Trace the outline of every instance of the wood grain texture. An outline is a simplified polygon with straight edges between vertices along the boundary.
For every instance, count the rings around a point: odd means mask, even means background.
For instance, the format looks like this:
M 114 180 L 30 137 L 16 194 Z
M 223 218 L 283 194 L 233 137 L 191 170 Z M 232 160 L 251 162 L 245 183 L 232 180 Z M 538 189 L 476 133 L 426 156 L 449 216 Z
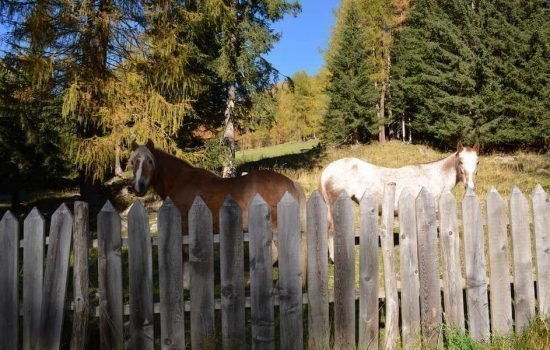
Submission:
M 0 281 L 3 291 L 0 295 L 0 343 L 3 349 L 9 350 L 13 350 L 17 349 L 18 341 L 18 261 L 19 239 L 19 224 L 17 218 L 8 210 L 0 221 Z
M 302 276 L 301 239 L 299 209 L 298 201 L 287 191 L 277 206 L 277 227 L 279 235 L 279 279 L 278 283 L 280 307 L 280 349 L 302 349 L 303 345 L 302 298 Z
M 40 316 L 41 312 L 44 264 L 45 221 L 37 208 L 34 208 L 25 219 L 23 236 L 24 240 L 23 259 L 23 330 L 23 350 L 29 350 L 34 349 L 39 336 Z
M 88 293 L 89 278 L 88 269 L 88 251 L 90 239 L 89 234 L 89 212 L 87 203 L 80 201 L 75 201 L 74 206 L 73 245 L 73 258 L 74 262 L 73 269 L 73 289 L 74 309 L 72 333 L 70 347 L 74 350 L 82 350 L 86 348 L 87 340 L 87 332 L 90 308 Z
M 40 349 L 59 349 L 61 342 L 61 336 L 64 313 L 65 297 L 67 286 L 67 281 L 69 266 L 69 261 L 73 224 L 73 216 L 66 205 L 62 204 L 52 215 L 49 236 L 49 241 L 44 278 L 42 304 L 40 324 L 40 333 L 37 347 Z
M 140 201 L 135 201 L 128 214 L 128 254 L 130 309 L 130 339 L 129 344 L 132 349 L 153 349 L 154 343 L 154 335 L 153 296 L 152 271 L 152 250 L 149 229 L 149 225 L 148 214 Z
M 484 250 L 484 242 L 480 203 L 476 195 L 472 190 L 468 190 L 463 199 L 462 206 L 462 215 L 464 234 L 464 244 L 466 275 L 466 302 L 468 314 L 468 328 L 470 333 L 473 338 L 479 341 L 488 341 L 490 330 L 488 304 L 486 268 Z
M 540 184 L 536 186 L 532 196 L 536 250 L 537 289 L 539 312 L 540 317 L 544 319 L 550 318 L 550 196 L 545 192 Z
M 308 288 L 308 344 L 310 349 L 327 349 L 329 346 L 330 335 L 329 314 L 328 275 L 328 263 L 327 252 L 328 248 L 327 239 L 328 234 L 327 207 L 324 201 L 318 191 L 314 191 L 309 199 L 307 203 L 307 216 L 308 268 L 307 272 L 308 276 L 308 280 L 307 284 Z
M 442 312 L 439 281 L 438 243 L 435 204 L 432 194 L 428 192 L 426 188 L 422 188 L 416 200 L 416 216 L 418 243 L 418 260 L 419 266 L 421 325 L 423 340 L 428 346 L 434 346 L 441 342 L 438 332 L 438 327 L 442 320 Z
M 489 272 L 490 284 L 490 309 L 492 333 L 496 335 L 507 335 L 513 330 L 512 307 L 510 280 L 510 265 L 508 254 L 507 215 L 506 217 L 505 204 L 497 190 L 493 187 L 488 193 L 486 198 L 487 206 L 487 221 L 490 274 Z
M 355 349 L 355 285 L 354 278 L 355 274 L 354 251 L 354 241 L 353 214 L 352 201 L 346 193 L 342 192 L 333 205 L 332 210 L 332 214 L 334 225 L 334 244 L 335 248 L 334 273 L 334 315 L 334 347 L 338 349 Z
M 415 198 L 409 189 L 405 188 L 401 192 L 399 200 L 399 221 L 400 233 L 399 242 L 400 252 L 401 298 L 402 326 L 403 349 L 413 349 L 419 345 L 421 340 L 420 313 L 420 298 L 419 294 L 420 290 L 418 258 L 416 223 Z
M 158 251 L 160 309 L 161 331 L 161 339 L 160 344 L 162 350 L 181 350 L 185 349 L 185 334 L 183 288 L 182 239 L 181 224 L 181 214 L 168 196 L 159 210 L 158 217 L 159 243 Z
M 106 350 L 119 350 L 123 349 L 123 311 L 122 288 L 122 276 L 121 253 L 122 242 L 121 237 L 121 221 L 118 213 L 108 200 L 99 213 L 97 221 L 98 231 L 98 269 L 99 303 L 100 343 L 101 349 Z
M 378 349 L 379 332 L 379 302 L 378 298 L 379 288 L 379 278 L 378 247 L 379 229 L 378 202 L 376 196 L 372 193 L 367 192 L 363 196 L 360 203 L 360 260 L 359 264 L 360 274 L 359 282 L 360 286 L 359 336 L 359 349 L 365 349 L 374 350 Z
M 245 312 L 244 262 L 242 213 L 241 209 L 234 199 L 228 196 L 225 200 L 220 210 L 220 255 L 221 289 L 222 327 L 222 344 L 224 349 L 246 349 Z
M 457 204 L 455 199 L 451 192 L 447 191 L 440 196 L 439 203 L 440 229 L 440 238 L 441 256 L 443 271 L 443 280 L 445 315 L 446 324 L 458 330 L 465 331 L 465 326 L 462 281 L 462 275 L 460 255 L 460 239 L 457 212 Z
M 528 204 L 527 200 L 518 187 L 514 187 L 510 196 L 510 217 L 512 245 L 514 284 L 514 304 L 516 331 L 521 332 L 529 323 L 535 315 L 534 285 L 533 281 L 532 268 L 531 237 L 528 218 Z
M 249 208 L 249 249 L 250 271 L 251 315 L 252 339 L 252 349 L 275 349 L 275 334 L 273 300 L 273 279 L 271 247 L 272 240 L 271 223 L 271 219 L 269 207 L 258 193 L 252 201 Z

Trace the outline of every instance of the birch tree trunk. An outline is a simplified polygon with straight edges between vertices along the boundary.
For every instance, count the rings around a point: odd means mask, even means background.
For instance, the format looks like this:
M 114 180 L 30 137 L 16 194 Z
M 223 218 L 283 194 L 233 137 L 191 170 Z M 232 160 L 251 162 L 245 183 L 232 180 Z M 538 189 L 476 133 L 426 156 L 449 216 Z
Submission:
M 123 170 L 121 166 L 121 151 L 120 144 L 117 143 L 115 151 L 115 169 L 114 171 L 116 176 L 120 177 L 123 173 Z
M 235 104 L 236 88 L 235 84 L 232 84 L 229 89 L 225 112 L 224 111 L 225 124 L 225 128 L 223 140 L 224 146 L 224 152 L 223 177 L 226 178 L 231 177 L 235 177 L 235 140 L 234 136 L 233 113 Z

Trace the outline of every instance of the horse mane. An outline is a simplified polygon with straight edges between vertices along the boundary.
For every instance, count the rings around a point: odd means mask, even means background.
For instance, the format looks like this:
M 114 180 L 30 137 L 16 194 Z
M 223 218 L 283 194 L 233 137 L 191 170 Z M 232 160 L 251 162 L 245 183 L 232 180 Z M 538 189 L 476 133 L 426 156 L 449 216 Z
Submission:
M 152 152 L 155 158 L 159 157 L 160 155 L 160 159 L 168 159 L 173 162 L 180 165 L 189 170 L 200 172 L 204 174 L 207 174 L 216 177 L 221 177 L 216 174 L 206 169 L 205 169 L 198 167 L 193 166 L 192 164 L 187 161 L 176 156 L 168 153 L 162 150 L 158 149 L 155 148 Z

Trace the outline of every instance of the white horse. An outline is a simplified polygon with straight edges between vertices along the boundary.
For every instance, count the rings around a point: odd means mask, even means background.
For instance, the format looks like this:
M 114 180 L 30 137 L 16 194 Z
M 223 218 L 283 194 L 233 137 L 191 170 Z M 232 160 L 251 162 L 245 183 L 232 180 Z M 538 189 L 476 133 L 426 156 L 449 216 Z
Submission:
M 441 160 L 429 163 L 405 166 L 400 168 L 387 168 L 378 166 L 356 158 L 343 158 L 330 163 L 322 172 L 319 183 L 319 190 L 324 198 L 328 208 L 329 225 L 332 225 L 331 207 L 343 190 L 358 204 L 366 190 L 375 195 L 379 204 L 381 202 L 385 183 L 396 182 L 395 208 L 397 208 L 397 201 L 403 188 L 409 188 L 414 196 L 418 195 L 422 187 L 426 187 L 429 192 L 438 197 L 445 191 L 453 189 L 457 182 L 463 182 L 466 188 L 474 189 L 475 185 L 474 179 L 477 172 L 478 160 L 479 142 L 472 147 L 465 147 L 459 142 L 456 152 Z M 334 259 L 333 233 L 329 232 L 329 244 L 330 259 Z

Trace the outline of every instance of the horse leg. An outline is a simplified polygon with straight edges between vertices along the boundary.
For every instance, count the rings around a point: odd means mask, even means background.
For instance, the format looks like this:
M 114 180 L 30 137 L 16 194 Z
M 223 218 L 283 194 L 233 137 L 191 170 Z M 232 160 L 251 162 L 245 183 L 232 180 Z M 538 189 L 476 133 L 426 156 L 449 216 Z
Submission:
M 332 217 L 330 207 L 327 206 L 327 211 L 328 231 L 328 237 L 327 241 L 329 252 L 329 256 L 331 261 L 334 262 L 335 251 L 334 250 L 334 229 Z

